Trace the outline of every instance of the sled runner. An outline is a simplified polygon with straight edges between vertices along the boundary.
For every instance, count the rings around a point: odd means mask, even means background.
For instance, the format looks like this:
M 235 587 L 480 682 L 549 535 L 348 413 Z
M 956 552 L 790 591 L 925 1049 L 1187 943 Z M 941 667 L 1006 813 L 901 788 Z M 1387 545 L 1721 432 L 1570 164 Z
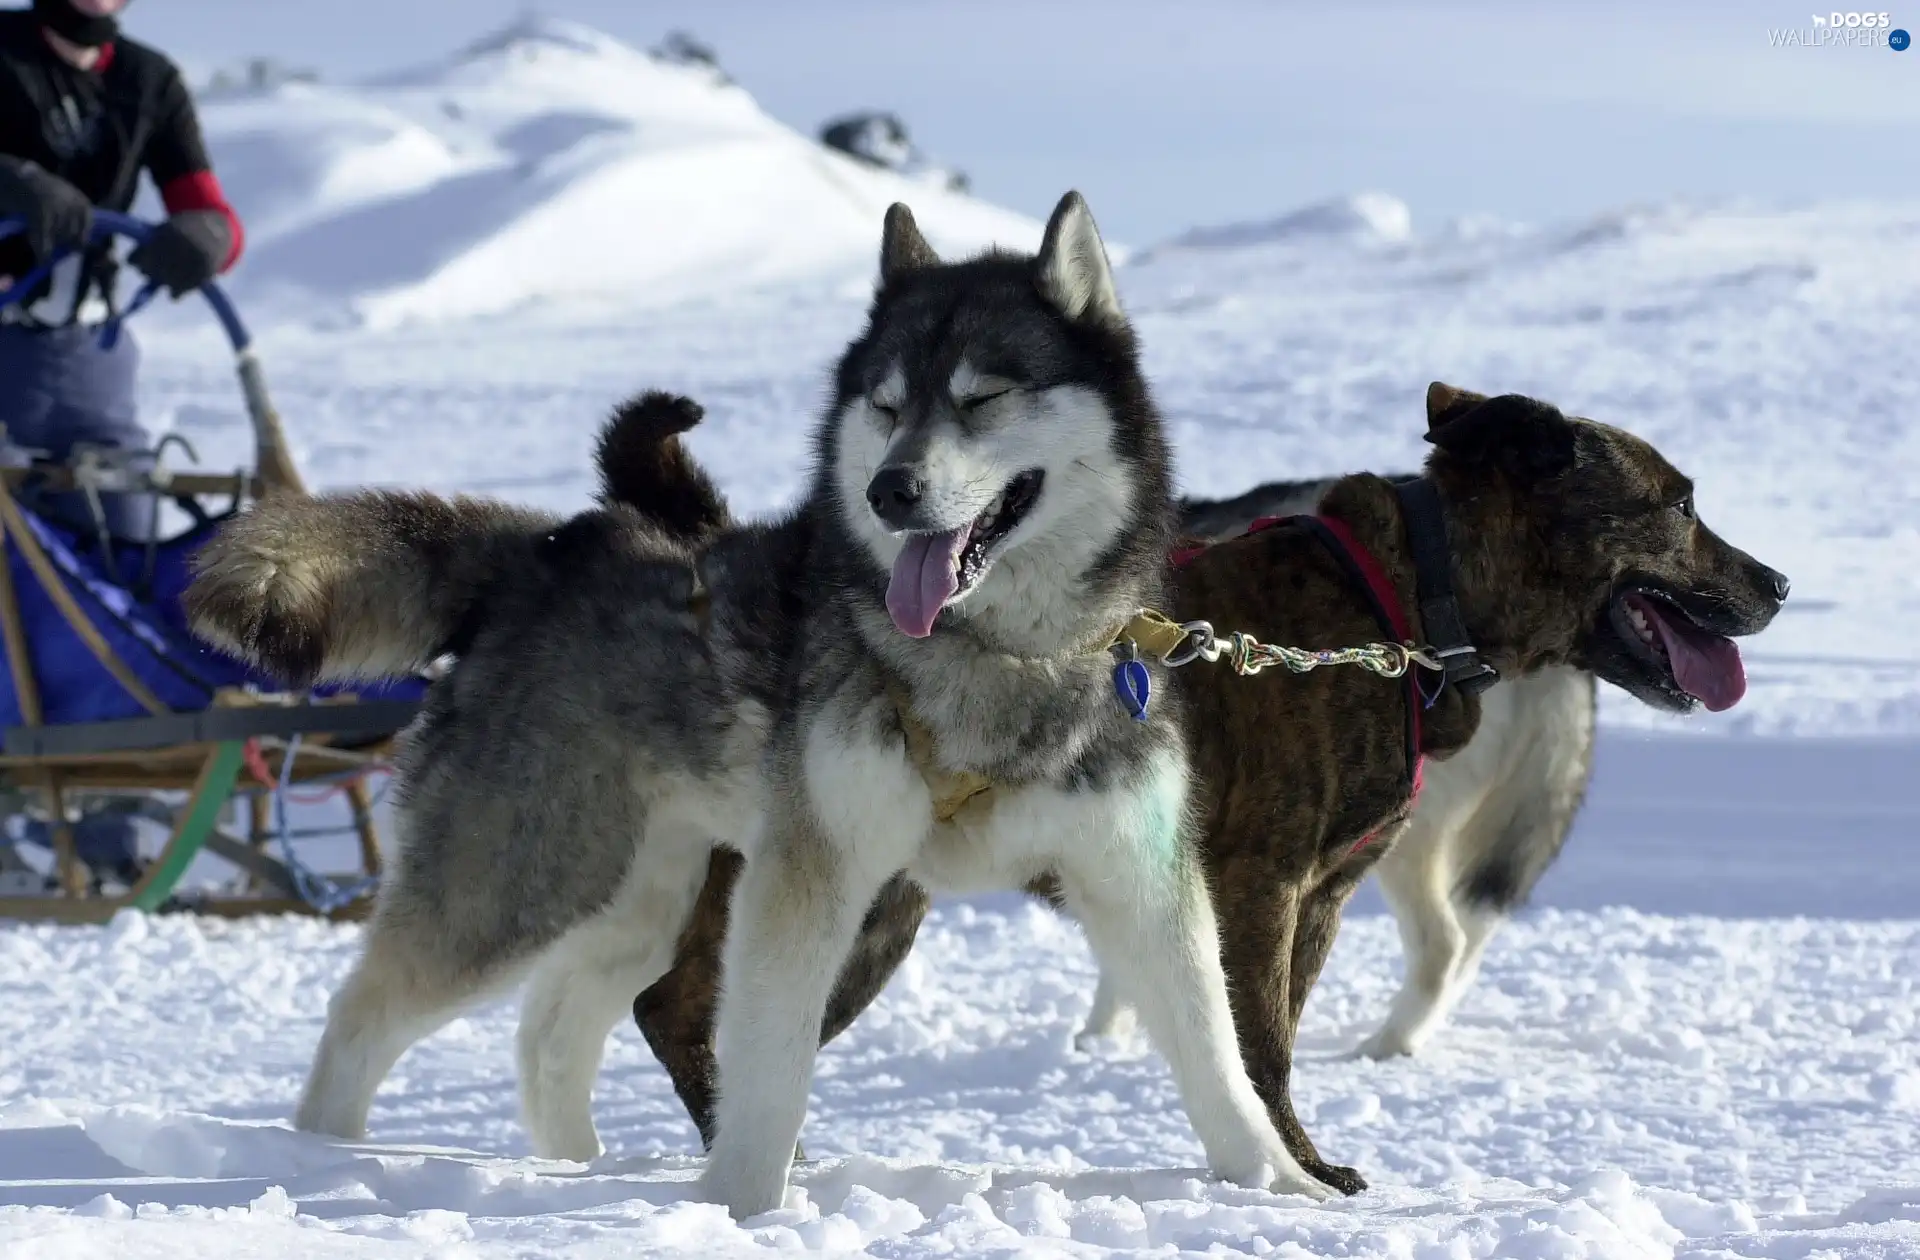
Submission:
M 0 679 L 0 797 L 20 828 L 51 834 L 50 870 L 27 860 L 28 846 L 0 836 L 0 918 L 101 922 L 122 908 L 240 914 L 286 910 L 355 918 L 364 913 L 380 864 L 370 778 L 384 771 L 391 738 L 416 713 L 423 681 L 295 695 L 191 637 L 178 602 L 191 576 L 191 557 L 226 518 L 260 495 L 305 493 L 244 326 L 227 296 L 212 282 L 201 290 L 232 344 L 239 382 L 255 438 L 255 468 L 230 473 L 174 472 L 163 463 L 170 448 L 192 449 L 176 436 L 146 452 L 80 448 L 68 460 L 41 459 L 0 436 L 0 628 L 7 665 Z M 107 796 L 113 812 L 162 822 L 170 833 L 158 855 L 108 880 L 84 861 L 76 843 L 75 808 Z M 147 494 L 182 508 L 192 523 L 172 537 L 135 540 L 111 536 L 99 495 Z M 356 836 L 359 870 L 343 875 L 315 874 L 300 857 L 300 843 L 328 832 Z M 341 828 L 295 830 L 287 806 L 316 803 L 316 794 L 339 797 L 351 821 Z M 233 867 L 231 894 L 181 890 L 182 876 L 205 854 Z M 94 238 L 145 238 L 150 226 L 123 215 L 96 209 Z M 38 508 L 56 493 L 93 505 L 92 529 Z M 154 295 L 150 284 L 97 328 L 108 339 Z M 0 308 L 34 291 L 44 269 L 0 293 Z M 222 825 L 241 803 L 249 820 L 245 836 Z M 17 221 L 0 220 L 0 238 L 18 230 Z

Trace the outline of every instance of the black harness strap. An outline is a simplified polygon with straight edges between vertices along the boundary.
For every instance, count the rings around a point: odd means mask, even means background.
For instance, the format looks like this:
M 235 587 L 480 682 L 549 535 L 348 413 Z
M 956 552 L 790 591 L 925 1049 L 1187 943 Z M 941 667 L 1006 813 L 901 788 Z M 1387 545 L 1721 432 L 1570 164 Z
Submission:
M 1396 484 L 1414 563 L 1420 620 L 1428 643 L 1444 667 L 1443 685 L 1452 685 L 1468 695 L 1478 694 L 1500 680 L 1496 669 L 1482 661 L 1466 630 L 1452 583 L 1452 562 L 1447 538 L 1445 512 L 1436 485 L 1425 476 Z

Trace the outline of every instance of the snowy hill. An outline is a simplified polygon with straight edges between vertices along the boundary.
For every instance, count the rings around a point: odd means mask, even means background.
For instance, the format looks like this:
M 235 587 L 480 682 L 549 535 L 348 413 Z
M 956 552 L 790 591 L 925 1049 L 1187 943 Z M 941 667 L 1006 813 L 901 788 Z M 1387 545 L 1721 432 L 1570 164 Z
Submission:
M 580 25 L 532 17 L 481 41 L 446 62 L 353 86 L 293 83 L 213 95 L 203 106 L 203 124 L 224 184 L 248 224 L 252 245 L 233 287 L 259 305 L 269 298 L 323 314 L 346 310 L 373 324 L 497 313 L 536 301 L 595 296 L 644 305 L 789 280 L 870 272 L 883 209 L 896 199 L 909 202 L 936 247 L 971 250 L 996 242 L 1032 248 L 1039 224 L 973 198 L 856 162 L 779 123 L 709 67 L 671 63 Z

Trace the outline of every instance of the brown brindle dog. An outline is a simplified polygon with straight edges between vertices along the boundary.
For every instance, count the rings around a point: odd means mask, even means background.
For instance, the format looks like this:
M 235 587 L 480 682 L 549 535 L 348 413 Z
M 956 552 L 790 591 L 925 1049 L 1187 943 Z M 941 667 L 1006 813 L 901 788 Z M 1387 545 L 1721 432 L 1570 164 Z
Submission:
M 1485 397 L 1438 383 L 1428 389 L 1428 479 L 1437 491 L 1461 624 L 1481 659 L 1508 678 L 1560 663 L 1586 668 L 1660 709 L 1727 708 L 1744 694 L 1744 672 L 1732 638 L 1762 630 L 1787 597 L 1787 579 L 1717 537 L 1695 516 L 1691 483 L 1644 440 L 1522 396 Z M 1225 665 L 1195 662 L 1183 670 L 1204 855 L 1211 877 L 1235 1021 L 1248 1071 L 1293 1154 L 1315 1176 L 1349 1194 L 1366 1186 L 1355 1171 L 1323 1161 L 1297 1120 L 1289 1093 L 1293 1043 L 1302 1008 L 1334 941 L 1343 904 L 1410 815 L 1408 686 L 1345 665 L 1240 677 Z M 1202 551 L 1179 570 L 1175 615 L 1253 634 L 1266 643 L 1337 649 L 1385 638 L 1367 594 L 1311 528 L 1281 524 Z M 710 1139 L 715 1086 L 712 1041 L 728 895 L 742 859 L 717 850 L 698 910 L 682 938 L 676 968 L 635 1000 L 635 1017 L 700 1129 Z M 1335 482 L 1320 505 L 1377 561 L 1422 645 L 1445 631 L 1423 621 L 1411 538 L 1402 501 L 1389 481 L 1363 473 Z M 909 949 L 928 902 L 920 888 L 896 878 L 875 902 L 826 1015 L 822 1041 L 835 1037 L 878 993 Z M 1419 716 L 1419 753 L 1443 759 L 1467 745 L 1480 718 L 1477 694 L 1449 685 Z

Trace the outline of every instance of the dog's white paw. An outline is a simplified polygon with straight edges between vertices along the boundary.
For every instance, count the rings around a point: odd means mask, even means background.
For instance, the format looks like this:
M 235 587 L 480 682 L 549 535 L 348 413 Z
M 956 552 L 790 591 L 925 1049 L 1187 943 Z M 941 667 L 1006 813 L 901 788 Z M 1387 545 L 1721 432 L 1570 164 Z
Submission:
M 1093 1052 L 1109 1046 L 1125 1049 L 1134 1046 L 1140 1038 L 1136 1015 L 1130 1007 L 1122 1007 L 1106 1019 L 1096 1022 L 1092 1017 L 1074 1037 L 1075 1049 L 1082 1052 Z
M 1390 1023 L 1362 1041 L 1355 1048 L 1350 1057 L 1378 1060 L 1415 1055 L 1424 1039 L 1411 1030 L 1403 1029 Z
M 591 1164 L 604 1154 L 605 1150 L 596 1133 L 582 1134 L 573 1133 L 562 1135 L 537 1138 L 531 1142 L 536 1158 Z
M 1335 1197 L 1337 1192 L 1332 1188 L 1306 1172 L 1289 1156 L 1284 1156 L 1285 1164 L 1266 1187 L 1273 1194 L 1298 1194 L 1317 1202 L 1323 1202 Z
M 699 1184 L 699 1197 L 725 1206 L 736 1221 L 743 1221 L 784 1206 L 788 1186 L 784 1162 L 750 1161 L 750 1165 L 735 1166 L 735 1162 L 711 1156 Z
M 1244 1161 L 1218 1162 L 1212 1170 L 1215 1177 L 1247 1189 L 1265 1190 L 1277 1194 L 1300 1194 L 1317 1202 L 1328 1200 L 1335 1191 L 1303 1170 L 1283 1147 Z

